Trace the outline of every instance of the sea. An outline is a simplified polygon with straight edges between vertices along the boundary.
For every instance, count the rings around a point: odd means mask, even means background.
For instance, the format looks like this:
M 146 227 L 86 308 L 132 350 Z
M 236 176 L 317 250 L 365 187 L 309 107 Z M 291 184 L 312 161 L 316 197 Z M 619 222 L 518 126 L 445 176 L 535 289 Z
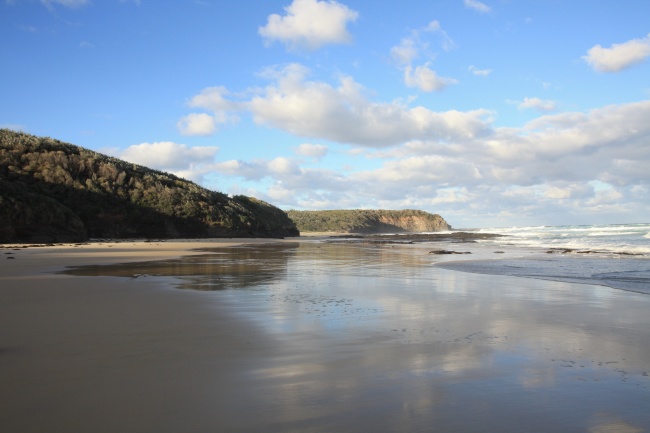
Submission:
M 650 294 L 650 222 L 630 224 L 547 226 L 485 228 L 470 230 L 480 233 L 496 233 L 504 237 L 477 241 L 483 248 L 483 253 L 477 261 L 470 256 L 463 256 L 463 260 L 447 261 L 438 265 L 448 269 L 485 274 L 508 275 L 549 280 L 601 285 L 628 291 Z M 486 251 L 500 253 L 498 258 L 488 257 Z

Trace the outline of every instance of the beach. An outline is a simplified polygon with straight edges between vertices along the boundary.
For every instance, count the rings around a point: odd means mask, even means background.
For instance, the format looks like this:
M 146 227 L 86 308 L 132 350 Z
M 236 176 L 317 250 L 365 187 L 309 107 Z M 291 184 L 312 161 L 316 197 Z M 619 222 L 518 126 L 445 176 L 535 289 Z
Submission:
M 6 432 L 330 432 L 498 431 L 503 432 L 650 432 L 650 296 L 600 285 L 462 272 L 437 266 L 453 258 L 428 254 L 429 245 L 362 245 L 324 242 L 319 238 L 280 239 L 231 239 L 204 241 L 110 242 L 1 249 L 0 270 L 0 424 Z M 482 246 L 461 245 L 479 257 L 495 255 Z

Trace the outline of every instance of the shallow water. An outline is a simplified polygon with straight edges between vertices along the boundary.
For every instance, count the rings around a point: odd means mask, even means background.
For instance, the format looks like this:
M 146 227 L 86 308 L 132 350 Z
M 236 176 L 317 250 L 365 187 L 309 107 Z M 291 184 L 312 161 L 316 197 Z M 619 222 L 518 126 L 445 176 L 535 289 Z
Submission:
M 498 275 L 505 275 L 586 284 L 604 285 L 613 288 L 646 294 L 650 295 L 650 259 L 646 258 L 642 259 L 623 257 L 581 257 L 574 255 L 539 255 L 493 260 L 468 260 L 444 263 L 440 265 L 445 268 L 459 271 Z
M 216 250 L 178 260 L 71 269 L 67 273 L 153 279 L 183 289 L 216 290 L 206 300 L 226 305 L 265 336 L 269 347 L 242 366 L 225 388 L 214 391 L 217 399 L 211 407 L 214 431 L 406 432 L 427 431 L 475 432 L 480 431 L 519 432 L 577 431 L 594 432 L 650 432 L 650 296 L 594 285 L 458 272 L 434 265 L 451 259 L 428 255 L 426 245 L 369 246 L 302 241 L 288 244 L 258 245 Z

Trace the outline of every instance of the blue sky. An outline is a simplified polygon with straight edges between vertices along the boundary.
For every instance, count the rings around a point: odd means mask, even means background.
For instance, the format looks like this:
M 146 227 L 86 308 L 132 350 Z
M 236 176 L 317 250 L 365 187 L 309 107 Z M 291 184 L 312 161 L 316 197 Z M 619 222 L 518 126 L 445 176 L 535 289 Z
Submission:
M 179 175 L 215 190 L 258 197 L 285 209 L 414 208 L 442 214 L 454 227 L 648 222 L 650 204 L 650 2 L 643 0 L 601 1 L 446 0 L 442 1 L 310 0 L 221 1 L 121 0 L 4 0 L 0 7 L 0 45 L 4 60 L 0 73 L 0 126 L 48 136 Z

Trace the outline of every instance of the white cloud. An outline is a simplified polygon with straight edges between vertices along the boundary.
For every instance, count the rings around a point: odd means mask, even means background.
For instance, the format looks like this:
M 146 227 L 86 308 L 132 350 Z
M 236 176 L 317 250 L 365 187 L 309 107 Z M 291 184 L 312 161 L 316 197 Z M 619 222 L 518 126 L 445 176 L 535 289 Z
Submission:
M 182 135 L 202 135 L 202 136 L 213 134 L 216 130 L 216 119 L 205 113 L 192 113 L 186 116 L 185 116 L 178 121 L 177 126 Z
M 479 69 L 473 65 L 472 65 L 467 69 L 472 73 L 477 76 L 487 76 L 493 71 L 490 69 Z
M 437 20 L 433 20 L 423 30 L 423 32 L 438 34 L 441 39 L 440 44 L 444 51 L 450 51 L 456 47 L 455 43 L 443 28 Z
M 587 201 L 587 205 L 598 207 L 618 202 L 623 198 L 623 194 L 621 192 L 610 186 L 609 188 L 601 190 L 596 190 L 593 198 Z
M 411 38 L 404 38 L 399 44 L 391 49 L 391 56 L 398 64 L 402 64 L 406 65 L 411 64 L 414 59 L 418 57 L 419 53 L 419 49 L 417 45 L 416 46 L 416 41 Z
M 429 60 L 434 60 L 436 55 L 431 52 L 430 43 L 428 34 L 436 35 L 439 39 L 438 42 L 444 51 L 450 51 L 457 46 L 452 39 L 442 27 L 438 20 L 433 20 L 425 27 L 411 31 L 409 36 L 403 38 L 398 45 L 391 48 L 391 56 L 399 65 L 404 66 L 411 65 L 414 60 L 420 57 L 425 57 Z
M 533 109 L 544 112 L 554 111 L 557 109 L 557 105 L 554 101 L 548 100 L 543 100 L 539 98 L 529 98 L 527 97 L 517 105 L 519 109 Z
M 232 113 L 240 109 L 238 103 L 225 99 L 230 93 L 223 87 L 209 87 L 204 89 L 198 94 L 191 98 L 188 102 L 188 107 L 204 109 L 212 112 L 212 115 L 204 113 L 192 113 L 181 118 L 177 123 L 177 127 L 180 133 L 184 135 L 210 135 L 217 131 L 217 125 L 236 122 L 239 119 Z
M 268 162 L 268 168 L 271 174 L 283 176 L 298 174 L 300 173 L 300 168 L 299 170 L 298 164 L 289 158 L 282 157 L 278 157 Z
M 258 32 L 264 39 L 267 44 L 277 41 L 284 43 L 290 50 L 300 49 L 315 50 L 324 45 L 348 43 L 352 40 L 346 27 L 348 23 L 356 21 L 359 13 L 336 1 L 300 0 L 294 0 L 292 4 L 285 8 L 286 15 L 282 16 L 275 14 L 269 15 L 267 25 L 259 28 Z
M 551 186 L 548 186 L 543 194 L 547 197 L 553 199 L 567 199 L 571 197 L 571 189 L 567 188 L 563 188 Z
M 398 102 L 376 103 L 368 101 L 365 95 L 365 89 L 350 77 L 341 77 L 337 88 L 324 82 L 306 81 L 306 69 L 298 65 L 289 65 L 280 72 L 276 84 L 265 88 L 263 93 L 252 98 L 246 105 L 258 123 L 273 126 L 294 134 L 307 137 L 317 137 L 334 141 L 373 147 L 388 146 L 419 138 L 430 138 L 449 139 L 481 135 L 487 127 L 485 117 L 490 113 L 486 110 L 434 112 L 421 106 L 409 108 Z
M 184 144 L 180 144 L 172 142 L 155 142 L 153 143 L 143 143 L 131 146 L 115 155 L 124 160 L 151 168 L 172 173 L 178 176 L 197 181 L 201 180 L 202 175 L 212 170 L 214 163 L 214 159 L 220 148 L 212 146 L 191 147 Z
M 650 34 L 644 38 L 635 39 L 619 44 L 614 44 L 609 48 L 604 48 L 600 45 L 596 45 L 588 50 L 587 55 L 581 57 L 594 69 L 601 72 L 617 72 L 642 62 L 650 56 Z
M 230 92 L 223 86 L 216 87 L 209 87 L 202 90 L 201 92 L 190 99 L 188 106 L 195 108 L 203 108 L 217 113 L 237 109 L 236 103 L 226 99 L 226 96 L 229 96 Z
M 328 152 L 328 148 L 326 145 L 318 144 L 303 143 L 298 146 L 295 150 L 296 154 L 303 156 L 308 157 L 319 159 L 325 156 Z
M 216 163 L 213 167 L 215 171 L 232 176 L 238 176 L 248 180 L 253 180 L 257 181 L 272 176 L 279 179 L 288 179 L 301 174 L 301 170 L 297 162 L 289 158 L 282 157 L 278 157 L 271 160 L 258 159 L 251 161 L 230 160 Z
M 461 137 L 448 141 L 433 139 L 411 141 L 371 155 L 360 153 L 356 157 L 381 158 L 385 161 L 377 168 L 350 173 L 300 167 L 300 161 L 285 159 L 238 164 L 229 171 L 229 175 L 254 177 L 264 173 L 267 185 L 255 194 L 287 207 L 307 208 L 374 207 L 406 208 L 416 206 L 448 216 L 476 213 L 486 225 L 491 220 L 507 225 L 503 218 L 515 216 L 541 223 L 564 223 L 559 217 L 572 213 L 592 222 L 616 212 L 621 216 L 645 215 L 650 209 L 650 173 L 647 169 L 650 155 L 647 139 L 650 134 L 650 100 L 636 103 L 609 106 L 582 113 L 565 113 L 540 117 L 519 128 L 493 128 L 486 137 Z
M 404 70 L 404 82 L 409 87 L 416 87 L 425 92 L 440 91 L 451 85 L 456 84 L 458 81 L 452 78 L 439 77 L 436 72 L 425 66 L 417 66 L 414 71 L 410 65 Z
M 469 8 L 481 13 L 487 13 L 491 11 L 491 8 L 485 4 L 477 0 L 464 0 L 464 3 L 465 7 Z
M 321 81 L 310 81 L 306 78 L 310 70 L 298 64 L 291 64 L 282 68 L 265 70 L 264 76 L 272 80 L 271 84 L 262 89 L 258 89 L 249 100 L 230 101 L 223 98 L 224 91 L 216 92 L 217 98 L 204 97 L 213 94 L 211 88 L 205 90 L 191 100 L 193 105 L 216 109 L 226 107 L 251 113 L 256 123 L 274 127 L 302 137 L 314 137 L 349 144 L 355 144 L 371 147 L 385 147 L 417 139 L 429 139 L 452 140 L 483 135 L 489 128 L 489 110 L 435 112 L 421 106 L 411 108 L 398 101 L 390 102 L 371 102 L 366 97 L 367 90 L 350 77 L 340 76 L 337 87 Z M 227 119 L 231 112 L 221 111 L 220 115 Z M 423 85 L 439 85 L 423 80 Z
M 395 46 L 391 49 L 391 56 L 403 71 L 405 85 L 409 87 L 414 87 L 426 92 L 440 91 L 449 86 L 458 82 L 456 79 L 440 77 L 436 72 L 430 68 L 431 62 L 435 59 L 436 55 L 430 52 L 428 43 L 423 36 L 428 33 L 434 33 L 441 36 L 441 46 L 446 52 L 456 47 L 453 41 L 442 28 L 439 22 L 434 20 L 430 22 L 427 26 L 421 29 L 411 31 L 410 36 L 402 39 L 399 45 Z M 425 64 L 413 67 L 413 63 L 417 58 L 425 56 L 428 60 Z

